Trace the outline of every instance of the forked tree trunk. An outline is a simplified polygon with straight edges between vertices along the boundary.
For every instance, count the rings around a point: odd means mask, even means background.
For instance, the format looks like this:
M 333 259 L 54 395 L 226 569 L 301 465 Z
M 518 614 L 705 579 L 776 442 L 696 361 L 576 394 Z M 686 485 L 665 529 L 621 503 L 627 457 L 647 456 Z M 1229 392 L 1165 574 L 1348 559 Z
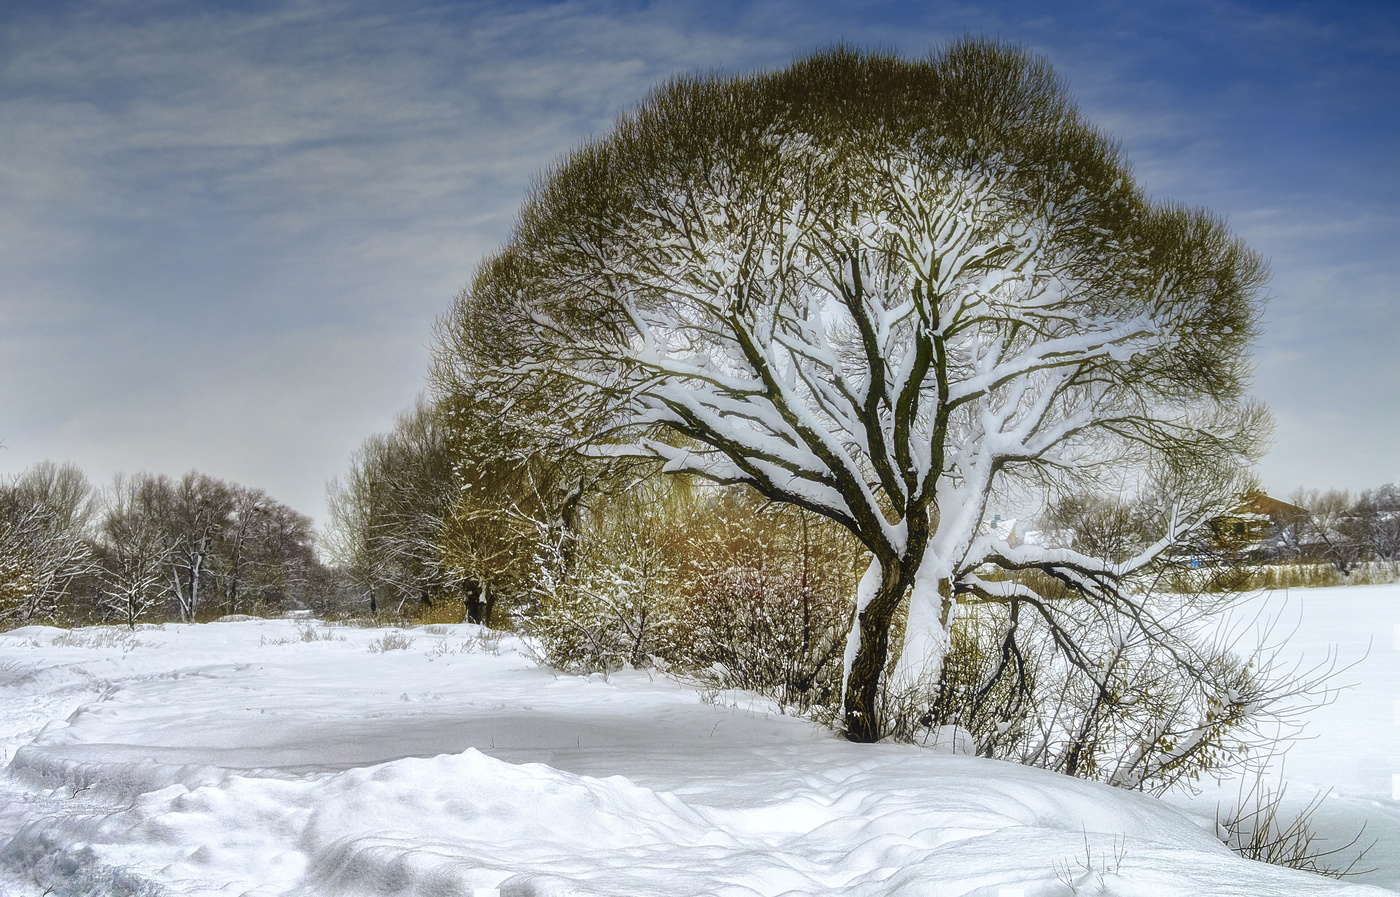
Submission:
M 890 630 L 896 610 L 909 589 L 913 574 L 900 565 L 881 571 L 881 581 L 873 597 L 861 612 L 855 624 L 858 628 L 860 642 L 847 674 L 843 713 L 845 736 L 850 741 L 861 743 L 875 743 L 883 737 L 883 722 L 879 710 L 879 690 L 888 659 Z

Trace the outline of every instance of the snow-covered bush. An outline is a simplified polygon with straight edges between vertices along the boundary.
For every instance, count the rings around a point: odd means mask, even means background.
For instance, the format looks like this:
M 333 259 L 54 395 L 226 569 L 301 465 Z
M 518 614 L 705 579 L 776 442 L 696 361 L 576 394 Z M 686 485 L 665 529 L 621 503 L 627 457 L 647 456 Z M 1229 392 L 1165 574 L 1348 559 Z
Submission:
M 745 490 L 719 490 L 668 479 L 653 479 L 594 507 L 567 558 L 561 549 L 540 560 L 533 606 L 523 620 L 548 663 L 564 670 L 587 672 L 650 664 L 655 657 L 699 677 L 710 687 L 749 689 L 801 710 L 839 702 L 841 657 L 863 553 L 855 542 L 829 522 L 791 510 L 767 505 Z
M 655 553 L 643 547 L 630 559 L 611 564 L 592 559 L 583 561 L 577 569 L 561 570 L 555 565 L 543 565 L 536 589 L 537 604 L 526 625 L 540 644 L 545 661 L 559 670 L 576 673 L 607 672 L 627 666 L 644 667 L 662 650 L 664 630 L 672 617 L 673 597 L 666 581 L 670 572 L 659 564 Z
M 700 675 L 711 687 L 751 689 L 784 705 L 835 719 L 841 695 L 841 663 L 852 610 L 851 599 L 866 561 L 865 550 L 849 534 L 826 519 L 786 506 L 766 503 L 746 488 L 704 492 L 705 502 L 690 516 L 688 550 L 683 562 L 684 592 L 668 658 Z
M 666 631 L 674 617 L 679 586 L 675 559 L 682 553 L 687 536 L 679 522 L 683 514 L 680 497 L 658 482 L 645 483 L 595 508 L 587 530 L 549 547 L 538 562 L 533 592 L 534 602 L 524 617 L 524 626 L 535 638 L 544 659 L 555 668 L 570 672 L 606 672 L 627 666 L 644 667 L 665 650 Z

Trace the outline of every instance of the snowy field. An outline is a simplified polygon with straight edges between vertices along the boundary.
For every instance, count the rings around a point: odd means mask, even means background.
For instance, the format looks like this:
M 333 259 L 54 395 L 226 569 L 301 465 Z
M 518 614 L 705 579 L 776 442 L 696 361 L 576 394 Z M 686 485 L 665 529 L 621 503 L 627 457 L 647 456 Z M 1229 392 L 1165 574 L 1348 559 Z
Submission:
M 586 679 L 557 676 L 530 661 L 511 638 L 492 643 L 469 625 L 410 631 L 408 647 L 388 630 L 337 628 L 283 621 L 250 621 L 137 630 L 30 628 L 0 635 L 0 745 L 9 772 L 0 780 L 0 895 L 476 895 L 766 895 L 1243 895 L 1388 894 L 1381 888 L 1346 884 L 1239 859 L 1213 838 L 1213 804 L 1178 809 L 1154 799 L 1019 766 L 896 745 L 856 746 L 754 701 L 711 703 L 671 681 L 634 672 Z M 1283 611 L 1302 617 L 1291 650 L 1314 658 L 1334 644 L 1345 662 L 1371 652 L 1344 679 L 1360 683 L 1315 716 L 1316 739 L 1300 744 L 1287 762 L 1293 789 L 1334 788 L 1323 809 L 1329 836 L 1366 822 L 1376 871 L 1363 881 L 1400 890 L 1400 804 L 1392 799 L 1392 775 L 1399 771 L 1400 585 L 1292 592 Z
M 1244 619 L 1277 619 L 1274 638 L 1288 638 L 1279 658 L 1304 669 L 1335 660 L 1335 684 L 1341 687 L 1330 704 L 1310 712 L 1305 739 L 1293 745 L 1281 764 L 1281 776 L 1288 784 L 1289 804 L 1296 808 L 1318 797 L 1322 803 L 1313 817 L 1314 827 L 1329 840 L 1323 847 L 1340 847 L 1361 833 L 1357 846 L 1370 847 L 1355 868 L 1375 870 L 1353 879 L 1400 891 L 1400 747 L 1400 584 L 1278 591 L 1246 603 L 1238 615 Z M 1207 813 L 1217 798 L 1234 799 L 1238 789 L 1233 784 L 1208 792 L 1193 805 Z M 1358 852 L 1352 848 L 1333 858 L 1331 864 L 1343 866 Z

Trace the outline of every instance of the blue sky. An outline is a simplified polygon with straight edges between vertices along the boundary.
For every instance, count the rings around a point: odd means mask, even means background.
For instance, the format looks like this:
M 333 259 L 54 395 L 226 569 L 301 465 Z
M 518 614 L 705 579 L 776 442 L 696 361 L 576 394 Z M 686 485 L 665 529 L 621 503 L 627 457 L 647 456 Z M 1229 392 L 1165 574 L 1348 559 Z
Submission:
M 323 0 L 251 2 L 0 1 L 0 441 L 0 474 L 45 458 L 76 461 L 100 484 L 118 470 L 178 473 L 193 468 L 258 487 L 320 519 L 326 480 L 344 470 L 350 452 L 371 432 L 384 430 L 424 385 L 432 326 L 485 254 L 504 241 L 525 188 L 552 160 L 609 125 L 659 81 L 678 71 L 772 67 L 839 40 L 916 55 L 966 31 L 1019 42 L 1046 56 L 1066 78 L 1090 121 L 1119 138 L 1151 195 L 1214 209 L 1271 262 L 1273 273 L 1254 390 L 1277 416 L 1277 442 L 1259 470 L 1267 489 L 1283 496 L 1298 486 L 1362 488 L 1400 480 L 1400 12 L 1392 3 L 707 2 L 381 3 Z

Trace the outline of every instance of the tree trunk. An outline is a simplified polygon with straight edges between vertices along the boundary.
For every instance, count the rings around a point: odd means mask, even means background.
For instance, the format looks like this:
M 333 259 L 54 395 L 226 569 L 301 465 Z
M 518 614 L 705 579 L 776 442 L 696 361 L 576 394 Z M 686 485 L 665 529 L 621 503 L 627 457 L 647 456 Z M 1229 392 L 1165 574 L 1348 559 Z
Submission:
M 473 624 L 486 624 L 489 618 L 486 595 L 487 589 L 484 582 L 476 580 L 467 580 L 462 592 L 465 611 L 465 622 Z
M 955 606 L 952 581 L 946 577 L 935 580 L 915 575 L 907 599 L 907 614 L 903 641 L 893 676 L 900 680 L 898 687 L 921 690 L 931 688 L 939 680 L 950 644 L 949 639 Z
M 229 586 L 227 608 L 227 614 L 238 614 L 237 606 L 240 576 L 242 571 L 242 542 L 241 538 L 234 544 L 229 571 Z
M 895 610 L 908 588 L 909 576 L 897 565 L 892 569 L 882 569 L 880 583 L 874 596 L 860 613 L 857 622 L 860 642 L 847 675 L 844 711 L 845 737 L 852 742 L 871 743 L 879 741 L 883 734 L 883 723 L 879 711 L 879 691 L 888 657 L 890 628 Z
M 190 572 L 190 606 L 189 611 L 191 623 L 195 622 L 195 617 L 198 607 L 201 566 L 203 558 L 201 554 L 196 556 L 191 565 Z

